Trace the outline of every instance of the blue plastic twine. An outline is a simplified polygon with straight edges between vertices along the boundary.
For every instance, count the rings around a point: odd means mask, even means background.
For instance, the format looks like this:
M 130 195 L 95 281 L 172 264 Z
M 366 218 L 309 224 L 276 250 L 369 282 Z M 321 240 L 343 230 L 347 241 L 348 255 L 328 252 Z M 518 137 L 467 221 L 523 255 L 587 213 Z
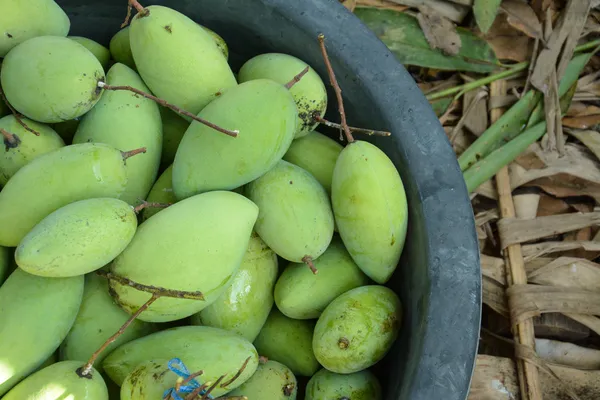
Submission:
M 189 394 L 193 392 L 197 389 L 203 385 L 195 379 L 191 379 L 186 385 L 181 385 L 178 392 L 175 387 L 167 389 L 163 394 L 163 399 L 170 399 L 171 397 L 175 400 L 186 400 L 179 394 Z M 168 368 L 177 375 L 185 380 L 191 375 L 187 368 L 182 361 L 178 358 L 172 358 L 168 363 Z M 198 394 L 205 395 L 207 390 L 205 389 Z M 209 393 L 208 398 L 210 399 L 214 399 Z M 175 366 L 177 364 L 179 368 Z

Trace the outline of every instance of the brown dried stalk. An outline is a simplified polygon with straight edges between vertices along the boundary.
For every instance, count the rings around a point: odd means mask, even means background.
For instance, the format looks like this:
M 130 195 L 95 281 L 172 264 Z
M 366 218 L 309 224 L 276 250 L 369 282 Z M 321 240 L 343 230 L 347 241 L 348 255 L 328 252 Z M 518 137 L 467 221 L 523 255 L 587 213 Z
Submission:
M 352 132 L 361 134 L 365 134 L 369 136 L 391 136 L 391 132 L 368 129 L 349 126 L 348 125 L 348 129 Z M 340 130 L 343 129 L 342 125 L 330 121 L 323 118 L 318 112 L 314 112 L 313 117 L 314 121 L 321 123 L 326 126 Z
M 31 128 L 21 119 L 21 115 L 16 111 L 8 101 L 1 87 L 0 88 L 0 96 L 11 112 L 14 116 L 16 120 L 23 128 L 39 137 L 40 133 L 35 130 Z
M 306 256 L 302 258 L 303 263 L 305 263 L 315 275 L 319 272 L 318 271 L 314 265 L 312 257 L 308 255 L 306 255 Z
M 223 388 L 231 384 L 240 377 L 243 372 L 247 366 L 251 358 L 252 357 L 248 357 L 245 361 L 242 366 L 234 376 L 229 380 L 223 383 L 220 387 Z
M 146 153 L 147 150 L 146 147 L 142 147 L 142 148 L 135 149 L 130 151 L 121 152 L 124 161 L 133 156 L 138 155 L 136 154 Z
M 148 202 L 142 199 L 142 203 L 134 208 L 134 213 L 139 214 L 143 209 L 150 208 L 166 208 L 172 205 L 174 203 L 168 203 Z
M 112 273 L 97 269 L 96 274 L 109 280 L 113 280 L 122 285 L 131 287 L 138 290 L 158 295 L 162 297 L 168 297 L 184 299 L 199 300 L 205 300 L 203 293 L 199 291 L 194 292 L 174 290 L 155 286 L 141 284 L 121 276 L 116 275 Z
M 309 69 L 309 66 L 308 66 L 304 69 L 298 74 L 292 78 L 292 80 L 285 84 L 285 86 L 288 90 L 292 88 L 296 83 L 300 82 L 300 81 L 305 74 L 308 73 Z

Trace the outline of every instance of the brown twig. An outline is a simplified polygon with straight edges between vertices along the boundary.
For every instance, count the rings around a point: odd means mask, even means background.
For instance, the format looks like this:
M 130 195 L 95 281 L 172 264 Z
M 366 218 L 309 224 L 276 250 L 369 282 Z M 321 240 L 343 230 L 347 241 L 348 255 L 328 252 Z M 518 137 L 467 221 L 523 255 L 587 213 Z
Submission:
M 184 299 L 199 300 L 205 300 L 203 293 L 199 291 L 193 292 L 176 290 L 141 284 L 133 281 L 124 277 L 119 276 L 103 270 L 97 270 L 96 274 L 109 280 L 113 280 L 122 285 L 131 287 L 140 291 L 156 294 L 162 297 L 168 297 Z
M 242 366 L 234 376 L 229 380 L 222 384 L 221 385 L 220 387 L 223 388 L 229 385 L 239 378 L 247 366 L 251 358 L 252 357 L 248 357 L 245 361 Z
M 85 365 L 77 370 L 77 374 L 81 377 L 91 378 L 90 373 L 93 367 L 93 365 L 98 356 L 112 343 L 120 336 L 121 336 L 133 321 L 155 301 L 161 296 L 157 294 L 152 294 L 151 298 L 138 309 L 135 313 L 131 315 L 129 319 L 120 327 L 118 331 L 105 341 L 92 355 Z
M 260 364 L 265 364 L 269 361 L 268 357 L 264 356 L 259 356 L 259 359 L 258 360 Z
M 326 49 L 325 42 L 325 37 L 323 34 L 319 34 L 318 38 L 322 54 L 328 73 L 330 80 L 330 82 L 334 89 L 336 94 L 338 105 L 338 109 L 341 119 L 341 125 L 346 136 L 348 142 L 351 143 L 355 141 L 351 133 L 346 120 L 346 116 L 343 103 L 342 92 L 340 87 L 337 81 Z
M 130 151 L 121 152 L 124 161 L 131 157 L 141 153 L 146 153 L 147 150 L 146 147 L 142 147 L 142 148 L 135 149 Z
M 142 16 L 146 16 L 149 14 L 149 10 L 145 9 L 137 0 L 129 0 L 129 4 L 135 8 L 137 12 L 141 14 Z
M 0 88 L 0 96 L 11 112 L 14 116 L 17 121 L 23 128 L 37 136 L 40 136 L 40 133 L 30 127 L 22 121 L 21 116 L 16 110 L 9 102 L 4 93 L 1 87 Z
M 4 143 L 6 151 L 10 150 L 9 149 L 18 147 L 21 142 L 20 138 L 15 134 L 13 134 L 9 132 L 2 128 L 0 128 L 0 132 L 4 138 Z
M 348 128 L 351 132 L 369 135 L 370 136 L 391 136 L 391 132 L 375 130 L 348 126 Z M 320 115 L 319 112 L 314 112 L 313 117 L 314 121 L 321 123 L 326 126 L 337 129 L 342 130 L 342 125 L 327 120 Z
M 109 85 L 101 81 L 97 83 L 100 88 L 107 90 L 119 91 L 119 90 L 132 92 L 148 99 L 152 100 L 161 105 L 172 110 L 177 113 L 184 115 L 194 120 L 212 128 L 218 131 L 233 137 L 237 137 L 239 132 L 238 130 L 230 130 L 222 128 L 179 107 L 169 103 L 166 101 L 157 97 L 130 86 L 117 86 Z
M 308 255 L 306 255 L 306 256 L 302 258 L 302 260 L 310 269 L 313 273 L 314 274 L 316 275 L 318 272 L 317 268 L 314 265 L 312 257 Z
M 309 69 L 309 65 L 300 72 L 300 73 L 295 76 L 294 76 L 292 80 L 285 84 L 285 86 L 288 90 L 292 88 L 295 84 L 299 82 L 306 73 L 308 73 Z
M 121 29 L 126 27 L 129 23 L 131 18 L 132 10 L 133 7 L 132 6 L 131 2 L 128 2 L 127 12 L 126 17 L 124 21 L 121 25 L 120 27 Z
M 151 207 L 154 208 L 166 208 L 172 205 L 174 203 L 166 203 L 148 202 L 142 199 L 142 203 L 134 208 L 134 213 L 139 214 L 143 209 Z
M 204 394 L 201 399 L 204 400 L 210 399 L 209 398 L 209 396 L 212 391 L 218 386 L 219 386 L 220 382 L 224 379 L 225 375 L 222 375 L 222 376 L 218 378 L 216 382 L 211 386 L 209 388 Z

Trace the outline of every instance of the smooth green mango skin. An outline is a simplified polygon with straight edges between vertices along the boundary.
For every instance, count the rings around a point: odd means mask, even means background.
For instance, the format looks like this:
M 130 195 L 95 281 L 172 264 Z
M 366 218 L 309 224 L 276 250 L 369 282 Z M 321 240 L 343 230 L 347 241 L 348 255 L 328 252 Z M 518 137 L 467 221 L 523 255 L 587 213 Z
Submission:
M 31 38 L 48 35 L 66 37 L 70 28 L 70 20 L 66 14 L 54 0 L 34 0 L 30 1 L 14 0 L 0 0 L 0 25 L 2 28 L 2 35 L 0 35 L 0 57 L 5 57 L 10 50 L 19 44 Z
M 222 53 L 225 58 L 228 59 L 229 54 L 228 47 L 224 39 L 218 34 L 212 30 L 206 27 L 201 25 L 203 29 L 207 31 L 213 38 L 217 46 Z
M 107 67 L 108 68 L 111 56 L 109 49 L 102 45 L 88 38 L 79 36 L 67 36 L 72 40 L 73 40 L 82 45 L 92 53 L 98 60 L 106 72 Z
M 343 148 L 341 144 L 316 131 L 312 131 L 305 136 L 294 140 L 283 159 L 304 169 L 312 174 L 330 195 L 334 168 L 337 160 Z
M 305 400 L 323 400 L 340 399 L 345 398 L 355 400 L 381 400 L 382 396 L 381 386 L 376 377 L 371 371 L 365 370 L 350 374 L 339 374 L 331 372 L 325 369 L 322 369 L 314 375 L 307 384 Z
M 182 139 L 186 131 L 189 127 L 190 123 L 174 112 L 167 108 L 161 107 L 160 111 L 162 120 L 163 140 L 161 162 L 162 165 L 171 165 L 174 161 L 177 150 Z
M 7 105 L 6 105 L 4 101 L 0 101 L 0 117 L 10 114 L 10 111 Z M 2 60 L 0 57 L 0 74 L 1 72 L 2 64 Z M 1 90 L 1 86 L 0 84 L 0 88 Z
M 253 343 L 260 355 L 279 362 L 287 366 L 292 370 L 294 374 L 304 376 L 311 376 L 319 369 L 319 364 L 312 350 L 312 343 L 313 331 L 315 324 L 315 320 L 297 320 L 289 318 L 284 315 L 274 306 L 266 322 L 258 336 Z
M 238 379 L 223 388 L 219 387 L 211 393 L 216 397 L 234 389 L 249 379 L 256 370 L 258 363 L 258 355 L 253 345 L 248 341 L 235 333 L 216 328 L 203 326 L 184 326 L 161 331 L 130 342 L 119 347 L 105 358 L 103 365 L 105 371 L 112 380 L 121 386 L 126 377 L 141 363 L 150 360 L 180 358 L 190 372 L 203 370 L 202 378 L 203 382 L 209 381 L 214 382 L 222 375 L 226 375 L 224 382 L 229 381 L 239 370 L 249 356 L 251 358 Z
M 247 188 L 248 198 L 258 205 L 260 211 L 255 229 L 268 246 L 280 256 L 292 262 L 302 262 L 303 257 L 308 256 L 315 260 L 328 248 L 333 236 L 333 214 L 328 196 L 325 190 L 309 172 L 293 164 L 280 160 L 272 169 L 258 179 L 250 183 Z
M 117 62 L 124 64 L 134 70 L 137 70 L 133 56 L 131 52 L 129 32 L 130 32 L 130 26 L 126 26 L 126 27 L 122 29 L 113 36 L 109 44 L 109 49 L 113 59 Z
M 169 166 L 160 176 L 156 181 L 146 199 L 147 202 L 152 203 L 169 204 L 178 202 L 173 192 L 172 185 L 172 166 Z M 162 210 L 162 208 L 154 207 L 148 207 L 143 210 L 143 219 L 144 221 Z
M 155 95 L 196 115 L 209 103 L 225 91 L 237 85 L 236 80 L 225 58 L 210 34 L 188 17 L 172 9 L 161 6 L 150 6 L 145 8 L 150 13 L 144 17 L 138 13 L 132 20 L 129 34 L 131 50 L 137 68 L 142 78 Z
M 314 69 L 310 68 L 308 72 L 289 90 L 296 102 L 298 111 L 298 123 L 295 137 L 299 138 L 305 136 L 319 124 L 314 121 L 314 113 L 324 114 L 327 107 L 327 93 L 324 83 Z M 239 70 L 238 79 L 240 83 L 257 79 L 270 79 L 284 85 L 289 82 L 309 65 L 294 56 L 278 53 L 269 53 L 259 55 L 247 61 Z
M 100 99 L 102 92 L 97 83 L 104 80 L 104 71 L 98 59 L 82 45 L 66 37 L 50 36 L 41 36 L 27 40 L 11 50 L 4 60 L 0 76 L 3 89 L 7 99 L 17 111 L 29 118 L 44 123 L 56 123 L 76 118 L 88 112 Z
M 407 200 L 401 177 L 391 160 L 379 148 L 365 141 L 356 141 L 347 146 L 341 153 L 335 166 L 332 183 L 332 204 L 339 233 L 348 251 L 358 266 L 372 279 L 380 284 L 386 283 L 397 267 L 404 245 L 407 232 L 408 213 Z
M 252 377 L 242 385 L 227 395 L 230 396 L 246 396 L 248 400 L 295 400 L 297 395 L 297 390 L 298 384 L 296 378 L 290 369 L 281 363 L 269 359 L 265 364 L 260 364 Z
M 202 110 L 198 115 L 223 128 L 240 131 L 238 136 L 234 138 L 194 121 L 184 135 L 176 154 L 173 166 L 173 186 L 177 198 L 182 199 L 198 193 L 213 190 L 231 190 L 254 180 L 270 170 L 283 156 L 291 144 L 296 126 L 296 107 L 292 96 L 284 86 L 269 80 L 254 80 L 240 85 L 229 90 Z
M 108 284 L 107 280 L 94 274 L 86 275 L 82 302 L 74 324 L 59 349 L 60 360 L 88 360 L 95 351 L 127 321 L 130 316 L 115 304 L 108 291 Z M 102 361 L 114 349 L 121 345 L 154 332 L 158 329 L 155 325 L 135 319 L 124 332 L 99 355 L 95 363 L 95 367 L 99 372 L 103 372 Z
M 0 185 L 5 185 L 12 176 L 22 167 L 34 159 L 44 154 L 48 153 L 64 146 L 64 142 L 60 136 L 50 127 L 25 118 L 21 120 L 31 128 L 35 130 L 41 135 L 37 136 L 28 131 L 21 125 L 17 121 L 13 115 L 8 115 L 0 119 L 0 128 L 4 129 L 8 132 L 18 137 L 18 143 L 16 147 L 6 146 L 8 142 L 4 138 L 4 145 L 0 145 Z
M 96 106 L 82 118 L 73 140 L 75 144 L 88 142 L 105 143 L 123 151 L 145 147 L 147 152 L 135 156 L 127 161 L 128 182 L 125 191 L 120 198 L 132 205 L 137 205 L 141 199 L 145 199 L 157 177 L 161 157 L 162 141 L 162 124 L 158 105 L 153 101 L 126 91 L 109 91 L 104 94 Z M 111 85 L 120 85 L 131 86 L 145 92 L 149 91 L 147 87 L 136 72 L 125 65 L 117 63 L 111 67 L 107 75 L 107 83 Z
M 20 243 L 15 254 L 17 265 L 25 271 L 35 275 L 49 277 L 65 277 L 81 275 L 94 271 L 108 264 L 122 252 L 132 239 L 137 229 L 137 216 L 132 207 L 122 200 L 111 198 L 95 198 L 75 202 L 61 208 L 47 216 L 29 232 Z
M 378 285 L 370 285 L 353 289 L 341 295 L 328 305 L 319 318 L 315 327 L 312 346 L 315 355 L 321 365 L 330 371 L 343 374 L 354 373 L 370 367 L 381 360 L 389 350 L 397 337 L 401 321 L 401 305 L 398 296 L 389 288 Z
M 47 278 L 31 275 L 17 268 L 8 278 L 0 288 L 0 371 L 0 396 L 44 362 L 51 354 L 55 352 L 73 324 L 82 299 L 84 280 L 83 276 L 67 278 Z
M 4 281 L 7 276 L 8 276 L 12 261 L 13 253 L 13 249 L 6 247 L 0 246 L 0 286 Z
M 182 291 L 202 291 L 206 300 L 183 299 L 163 297 L 158 299 L 137 318 L 144 321 L 155 322 L 167 322 L 184 318 L 200 311 L 214 302 L 230 285 L 239 268 L 247 248 L 258 213 L 258 207 L 246 198 L 233 192 L 217 191 L 192 197 L 168 207 L 141 224 L 135 236 L 127 248 L 118 256 L 110 267 L 110 272 L 138 283 Z M 111 293 L 119 305 L 132 314 L 150 298 L 149 294 L 110 280 Z
M 0 246 L 16 247 L 29 231 L 43 219 L 54 211 L 73 202 L 89 198 L 111 197 L 118 198 L 124 190 L 127 182 L 127 171 L 121 152 L 106 144 L 83 144 L 66 146 L 37 158 L 23 167 L 13 176 L 0 193 Z
M 52 127 L 56 132 L 63 140 L 67 145 L 72 144 L 73 138 L 77 130 L 78 126 L 80 122 L 80 119 L 71 120 L 62 122 L 52 125 Z
M 247 250 L 240 267 L 231 284 L 217 300 L 199 313 L 192 316 L 192 324 L 199 325 L 213 326 L 235 332 L 250 341 L 254 341 L 264 324 L 273 306 L 273 289 L 278 272 L 277 256 L 260 238 L 257 234 L 253 232 Z
M 91 378 L 81 378 L 76 371 L 86 362 L 78 361 L 64 361 L 49 366 L 31 375 L 17 385 L 3 397 L 3 400 L 57 400 L 61 399 L 78 400 L 108 400 L 108 391 L 105 383 L 102 377 L 94 368 L 91 373 Z
M 168 364 L 169 360 L 165 359 L 153 360 L 146 361 L 137 366 L 125 379 L 121 387 L 120 394 L 120 400 L 143 400 L 162 399 L 165 390 L 175 387 L 176 381 L 180 377 L 168 368 Z M 203 383 L 201 375 L 196 381 Z
M 368 284 L 370 280 L 355 264 L 339 239 L 335 237 L 328 248 L 314 263 L 318 271 L 316 276 L 303 264 L 291 263 L 286 267 L 276 283 L 274 293 L 275 302 L 279 310 L 288 317 L 296 319 L 309 319 L 318 318 L 329 303 L 342 294 L 354 288 Z

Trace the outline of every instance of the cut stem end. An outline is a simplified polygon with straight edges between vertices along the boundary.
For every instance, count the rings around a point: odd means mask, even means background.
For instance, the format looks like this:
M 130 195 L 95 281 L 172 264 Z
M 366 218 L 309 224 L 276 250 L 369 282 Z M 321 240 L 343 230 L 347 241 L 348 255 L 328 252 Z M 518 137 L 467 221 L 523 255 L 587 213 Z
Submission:
M 308 255 L 306 255 L 302 260 L 310 269 L 313 273 L 314 274 L 316 275 L 318 272 L 317 268 L 314 265 L 312 257 Z

